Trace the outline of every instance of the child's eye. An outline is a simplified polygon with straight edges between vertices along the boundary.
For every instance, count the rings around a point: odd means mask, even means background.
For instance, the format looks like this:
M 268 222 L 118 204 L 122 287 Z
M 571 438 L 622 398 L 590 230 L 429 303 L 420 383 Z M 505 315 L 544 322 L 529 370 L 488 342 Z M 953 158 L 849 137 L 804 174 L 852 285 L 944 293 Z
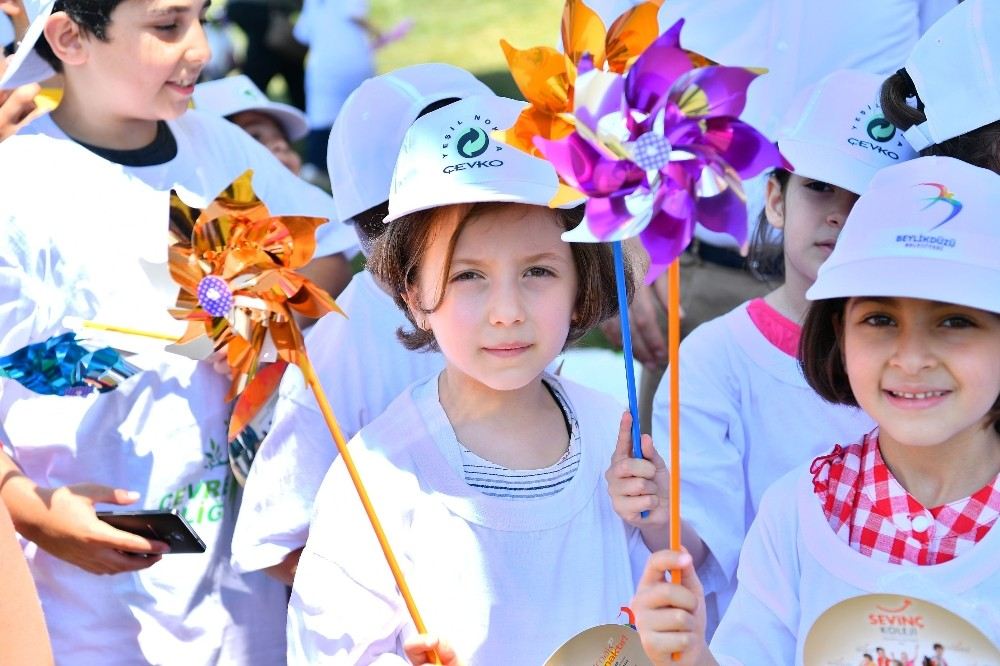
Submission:
M 975 323 L 968 317 L 961 315 L 953 315 L 955 316 L 950 316 L 943 320 L 941 325 L 947 328 L 952 328 L 961 329 L 974 327 Z
M 535 277 L 545 277 L 554 275 L 554 273 L 549 269 L 542 267 L 536 266 L 528 269 L 525 273 L 526 276 Z
M 476 279 L 480 276 L 473 271 L 463 271 L 452 276 L 450 281 L 454 282 L 461 281 L 467 281 Z
M 816 192 L 833 192 L 834 186 L 828 183 L 821 181 L 810 181 L 805 184 L 805 187 Z
M 179 26 L 177 22 L 167 25 L 159 25 L 155 26 L 155 30 L 162 32 L 167 32 L 167 33 L 175 31 Z
M 893 326 L 895 323 L 893 319 L 887 315 L 881 314 L 872 314 L 865 316 L 862 320 L 862 322 L 870 326 L 878 327 Z

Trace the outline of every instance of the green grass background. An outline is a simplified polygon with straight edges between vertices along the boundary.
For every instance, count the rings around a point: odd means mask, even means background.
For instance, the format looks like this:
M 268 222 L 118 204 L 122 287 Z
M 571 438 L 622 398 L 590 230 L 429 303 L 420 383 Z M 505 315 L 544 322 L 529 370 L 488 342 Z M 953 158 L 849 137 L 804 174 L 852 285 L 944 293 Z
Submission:
M 378 51 L 375 57 L 379 73 L 407 65 L 424 62 L 443 62 L 462 67 L 472 72 L 500 95 L 522 98 L 509 74 L 499 41 L 502 37 L 520 49 L 540 45 L 556 46 L 559 40 L 559 31 L 563 0 L 425 0 L 418 2 L 411 0 L 372 0 L 370 19 L 381 29 L 387 29 L 406 17 L 412 18 L 416 24 L 405 38 Z

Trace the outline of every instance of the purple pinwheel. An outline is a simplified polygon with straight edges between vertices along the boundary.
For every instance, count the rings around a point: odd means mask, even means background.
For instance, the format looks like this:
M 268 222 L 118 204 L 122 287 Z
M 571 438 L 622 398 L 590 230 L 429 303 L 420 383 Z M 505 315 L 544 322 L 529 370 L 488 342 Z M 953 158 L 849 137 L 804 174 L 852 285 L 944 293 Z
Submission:
M 565 240 L 591 242 L 616 241 L 639 235 L 653 260 L 647 280 L 651 281 L 690 244 L 696 221 L 712 231 L 730 233 L 741 245 L 746 242 L 747 214 L 741 180 L 757 175 L 769 167 L 788 167 L 775 145 L 760 132 L 738 118 L 746 103 L 746 89 L 759 73 L 746 68 L 719 66 L 694 67 L 679 41 L 683 21 L 679 21 L 648 47 L 624 76 L 594 68 L 585 59 L 581 64 L 575 90 L 574 132 L 560 140 L 535 139 L 535 145 L 554 166 L 562 179 L 588 196 L 585 223 L 564 235 Z

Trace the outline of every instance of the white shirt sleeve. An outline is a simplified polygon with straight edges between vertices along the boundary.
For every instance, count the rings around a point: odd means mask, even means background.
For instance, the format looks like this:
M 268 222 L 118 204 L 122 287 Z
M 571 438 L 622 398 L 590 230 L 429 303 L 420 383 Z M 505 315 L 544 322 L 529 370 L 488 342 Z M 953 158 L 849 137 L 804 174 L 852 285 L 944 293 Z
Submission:
M 798 594 L 799 566 L 796 545 L 798 524 L 796 485 L 798 474 L 792 473 L 773 485 L 765 494 L 757 517 L 749 531 L 740 557 L 739 584 L 736 593 L 711 642 L 711 650 L 721 664 L 795 664 L 800 607 Z
M 248 476 L 233 537 L 232 558 L 234 566 L 240 572 L 256 571 L 278 564 L 291 552 L 304 546 L 309 530 L 309 522 L 313 508 L 313 498 L 330 466 L 337 456 L 337 451 L 313 396 L 306 386 L 297 367 L 289 366 L 280 386 L 271 429 L 261 444 Z
M 0 237 L 0 355 L 8 355 L 29 344 L 37 343 L 65 330 L 60 322 L 76 306 L 74 314 L 85 315 L 90 313 L 87 307 L 87 291 L 83 285 L 77 285 L 72 276 L 64 275 L 58 249 L 48 242 L 48 236 L 39 225 L 27 226 L 18 222 L 13 215 L 7 215 L 4 221 L 4 230 Z M 11 201 L 0 189 L 0 199 Z
M 233 541 L 233 562 L 237 570 L 247 572 L 261 569 L 280 563 L 288 553 L 305 545 L 313 509 L 313 500 L 338 452 L 313 395 L 297 367 L 289 366 L 282 380 L 270 430 L 262 442 L 247 479 Z M 366 349 L 355 335 L 357 325 L 363 318 L 346 319 L 338 313 L 332 313 L 320 319 L 307 334 L 306 341 L 315 370 L 324 388 L 344 437 L 350 439 L 362 428 L 365 393 L 360 382 L 375 380 L 364 373 L 366 355 L 357 350 Z M 351 314 L 359 290 L 353 280 L 343 295 L 341 305 Z
M 685 520 L 693 527 L 711 552 L 699 571 L 707 595 L 729 587 L 735 574 L 743 538 L 747 530 L 746 519 L 747 494 L 743 465 L 744 445 L 740 420 L 739 389 L 730 366 L 724 338 L 729 330 L 717 320 L 694 330 L 682 344 L 680 356 L 681 441 L 683 470 L 681 491 Z M 655 394 L 653 408 L 653 439 L 663 447 L 669 440 L 669 421 L 670 407 L 669 382 L 662 382 Z
M 919 31 L 921 35 L 927 31 L 939 18 L 952 9 L 957 6 L 956 0 L 920 0 L 919 5 Z
M 342 461 L 338 460 L 330 470 L 317 497 L 317 510 L 306 549 L 301 558 L 288 608 L 287 637 L 289 664 L 405 665 L 410 662 L 403 656 L 402 645 L 409 620 L 404 605 Z M 378 489 L 369 484 L 369 491 L 377 495 Z M 373 475 L 367 475 L 367 480 L 373 483 Z M 396 518 L 382 515 L 383 520 Z
M 317 554 L 306 551 L 301 559 L 288 609 L 287 630 L 288 662 L 289 666 L 321 664 L 408 666 L 409 662 L 402 654 L 402 642 L 398 629 L 398 609 L 372 590 L 354 580 L 341 567 Z M 352 627 L 349 633 L 343 629 L 348 626 Z M 362 624 L 356 618 L 365 618 Z

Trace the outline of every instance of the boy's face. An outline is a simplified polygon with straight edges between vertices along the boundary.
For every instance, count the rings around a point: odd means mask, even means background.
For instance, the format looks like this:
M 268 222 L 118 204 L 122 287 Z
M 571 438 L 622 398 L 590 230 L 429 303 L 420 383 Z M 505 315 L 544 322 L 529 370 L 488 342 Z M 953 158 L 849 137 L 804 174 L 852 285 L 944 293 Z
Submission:
M 210 49 L 201 24 L 207 4 L 204 0 L 124 0 L 113 10 L 107 32 L 107 42 L 90 35 L 84 35 L 88 55 L 87 70 L 96 80 L 89 90 L 100 91 L 93 104 L 103 106 L 111 116 L 127 120 L 163 120 L 176 118 L 186 110 L 200 72 L 210 57 Z

